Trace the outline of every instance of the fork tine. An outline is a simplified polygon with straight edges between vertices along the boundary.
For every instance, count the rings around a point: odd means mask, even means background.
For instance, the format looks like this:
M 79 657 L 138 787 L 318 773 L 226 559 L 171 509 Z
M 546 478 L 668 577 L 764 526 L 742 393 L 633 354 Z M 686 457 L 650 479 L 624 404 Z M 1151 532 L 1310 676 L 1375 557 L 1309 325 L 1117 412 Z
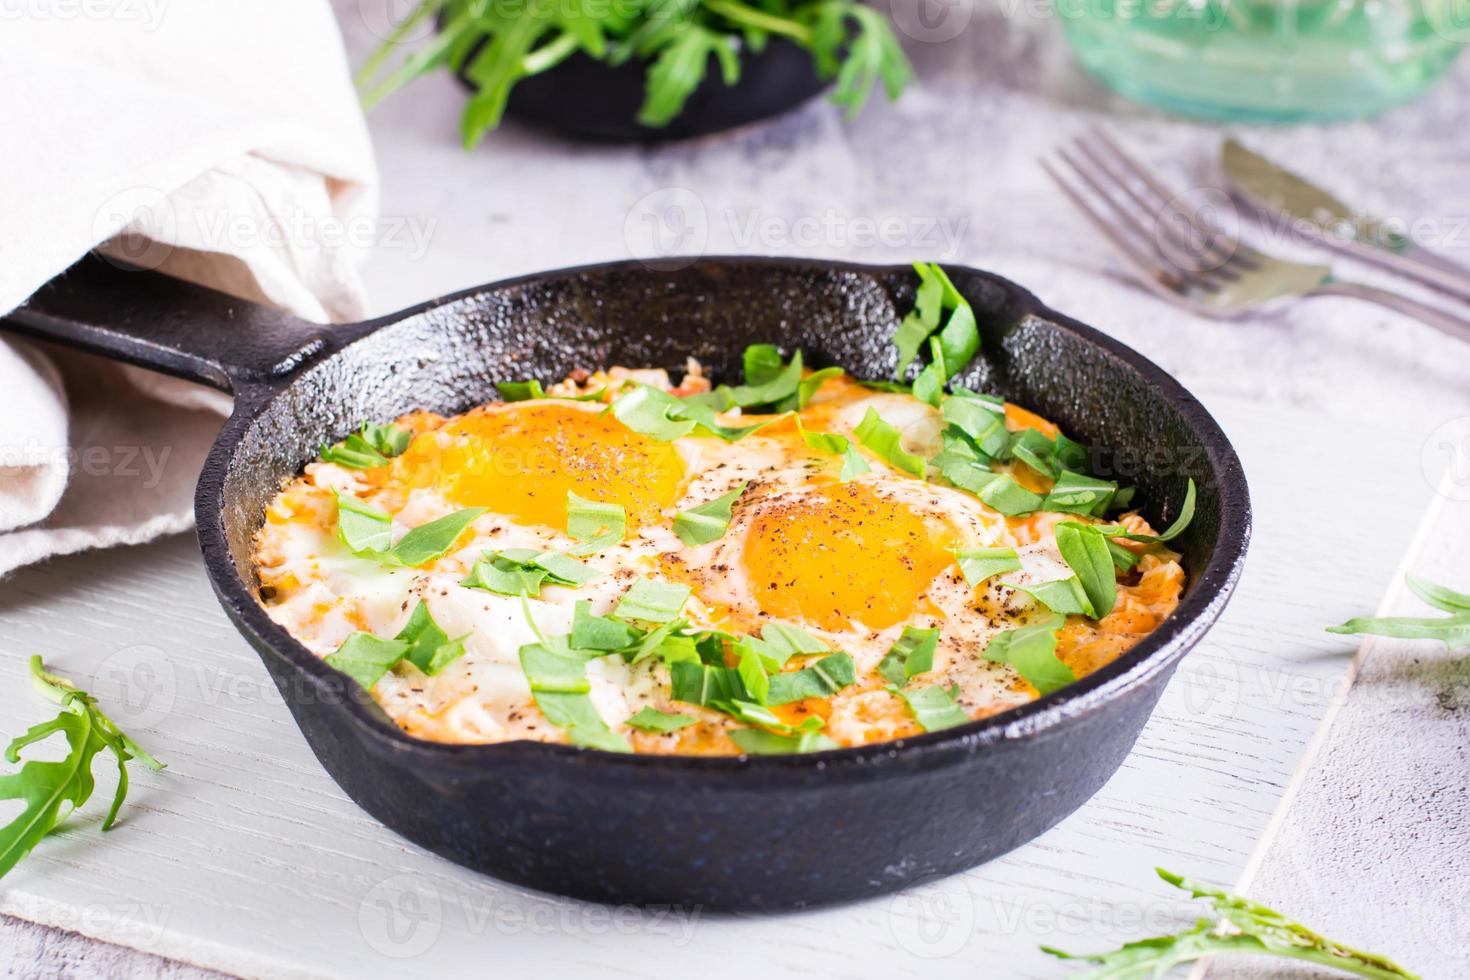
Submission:
M 1107 176 L 1120 191 L 1129 198 L 1140 213 L 1153 215 L 1154 241 L 1162 257 L 1173 266 L 1198 275 L 1206 274 L 1231 281 L 1238 281 L 1241 273 L 1230 267 L 1228 257 L 1224 260 L 1214 253 L 1213 241 L 1207 239 L 1205 248 L 1201 251 L 1191 241 L 1188 233 L 1177 230 L 1173 222 L 1164 219 L 1157 205 L 1145 198 L 1124 175 L 1118 171 L 1116 162 L 1108 159 L 1108 154 L 1101 152 L 1084 137 L 1076 137 L 1073 142 L 1076 149 L 1087 161 Z
M 1095 176 L 1091 170 L 1083 165 L 1064 147 L 1059 147 L 1056 154 L 1069 165 L 1074 173 L 1132 232 L 1136 239 L 1142 242 L 1162 260 L 1172 272 L 1179 288 L 1187 287 L 1213 291 L 1219 287 L 1219 283 L 1205 271 L 1199 270 L 1174 262 L 1159 246 L 1159 242 L 1139 212 L 1128 206 L 1127 201 L 1121 201 Z
M 1121 233 L 1101 214 L 1088 203 L 1082 193 L 1075 188 L 1044 158 L 1038 158 L 1040 166 L 1075 207 L 1095 227 L 1142 276 L 1144 283 L 1155 291 L 1172 298 L 1179 299 L 1178 292 L 1182 284 L 1180 279 L 1176 274 L 1155 262 L 1126 235 Z
M 1175 204 L 1175 195 L 1130 153 L 1100 127 L 1091 127 L 1092 137 L 1104 145 L 1125 170 L 1149 189 L 1157 199 L 1159 206 L 1185 219 L 1206 241 L 1206 255 L 1223 265 L 1233 259 L 1248 269 L 1259 268 L 1258 253 L 1241 243 L 1216 225 L 1205 221 Z

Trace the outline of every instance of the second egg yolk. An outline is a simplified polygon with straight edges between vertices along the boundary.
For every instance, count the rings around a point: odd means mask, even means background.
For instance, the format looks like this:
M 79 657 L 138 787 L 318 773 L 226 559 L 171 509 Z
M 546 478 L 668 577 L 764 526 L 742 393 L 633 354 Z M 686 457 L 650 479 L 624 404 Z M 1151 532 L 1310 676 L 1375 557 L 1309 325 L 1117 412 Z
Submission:
M 854 619 L 870 629 L 882 629 L 910 618 L 936 576 L 955 561 L 949 550 L 955 539 L 953 530 L 916 512 L 898 500 L 883 495 L 864 483 L 820 485 L 798 495 L 770 500 L 752 520 L 744 541 L 743 559 L 755 601 L 768 616 L 801 620 L 828 630 L 848 629 Z
M 523 522 L 566 528 L 568 490 L 586 499 L 623 505 L 631 528 L 657 522 L 661 511 L 677 500 L 685 475 L 684 461 L 674 446 L 634 432 L 611 416 L 570 404 L 547 401 L 497 405 L 470 414 L 417 438 L 396 462 L 412 486 L 436 486 L 459 506 L 481 506 Z

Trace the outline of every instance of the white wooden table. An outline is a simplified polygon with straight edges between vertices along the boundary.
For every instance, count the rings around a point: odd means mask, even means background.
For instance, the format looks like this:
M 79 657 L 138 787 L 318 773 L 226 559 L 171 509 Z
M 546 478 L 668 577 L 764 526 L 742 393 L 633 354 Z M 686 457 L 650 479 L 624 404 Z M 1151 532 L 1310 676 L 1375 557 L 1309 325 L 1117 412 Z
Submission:
M 1205 173 L 1220 131 L 1147 114 L 1104 95 L 1074 69 L 1051 21 L 1008 23 L 984 7 L 952 41 L 911 46 L 923 84 L 896 106 L 878 105 L 849 127 L 822 103 L 742 135 L 653 150 L 572 146 L 511 126 L 465 155 L 453 136 L 461 95 L 447 79 L 427 80 L 372 117 L 384 178 L 384 237 L 364 268 L 380 312 L 500 276 L 626 255 L 656 245 L 643 218 L 655 204 L 683 203 L 704 252 L 805 253 L 883 262 L 929 257 L 989 267 L 1027 284 L 1053 305 L 1097 324 L 1170 369 L 1209 404 L 1238 444 L 1253 486 L 1258 526 L 1245 577 L 1226 618 L 1187 660 L 1125 767 L 1091 803 L 1038 841 L 982 868 L 888 899 L 806 914 L 772 917 L 663 916 L 566 902 L 472 875 L 397 838 L 356 809 L 318 767 L 256 659 L 213 602 L 191 539 L 65 559 L 16 574 L 0 593 L 0 688 L 21 692 L 25 653 L 35 652 L 89 684 L 170 770 L 139 776 L 122 826 L 99 841 L 91 808 L 3 881 L 0 910 L 25 919 L 4 922 L 0 954 L 8 973 L 77 976 L 199 975 L 153 955 L 247 975 L 440 976 L 465 973 L 708 976 L 1061 976 L 1037 943 L 1092 950 L 1181 925 L 1194 914 L 1151 876 L 1155 864 L 1225 883 L 1238 881 L 1256 851 L 1272 899 L 1308 918 L 1322 895 L 1274 878 L 1265 834 L 1318 724 L 1342 688 L 1356 644 L 1321 628 L 1378 606 L 1430 500 L 1444 460 L 1431 433 L 1465 412 L 1470 366 L 1465 350 L 1415 325 L 1337 300 L 1301 305 L 1243 324 L 1198 323 L 1148 301 L 1111 275 L 1108 254 L 1042 181 L 1033 159 L 1065 135 L 1102 120 L 1182 181 Z M 1425 102 L 1372 124 L 1248 133 L 1265 150 L 1304 161 L 1371 206 L 1396 213 L 1470 214 L 1460 125 L 1470 62 Z M 1432 976 L 1450 975 L 1456 948 L 1358 919 L 1373 942 Z M 45 709 L 20 695 L 0 703 L 0 732 L 19 731 Z M 337 3 L 356 60 L 372 43 L 351 0 Z M 1404 874 L 1388 883 L 1402 908 L 1440 892 Z M 867 242 L 862 224 L 890 217 L 906 230 L 894 240 Z M 1281 821 L 1310 843 L 1316 825 L 1295 806 Z M 1417 721 L 1406 709 L 1399 737 L 1411 752 Z

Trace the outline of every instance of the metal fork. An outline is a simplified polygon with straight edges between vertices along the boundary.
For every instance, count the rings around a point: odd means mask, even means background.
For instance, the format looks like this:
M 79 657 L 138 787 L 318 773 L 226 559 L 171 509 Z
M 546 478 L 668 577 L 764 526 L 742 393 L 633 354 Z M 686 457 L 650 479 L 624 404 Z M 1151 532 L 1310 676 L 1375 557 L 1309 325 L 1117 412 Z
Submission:
M 1098 128 L 1056 151 L 1071 173 L 1070 179 L 1045 158 L 1040 161 L 1044 170 L 1094 227 L 1115 246 L 1121 256 L 1141 277 L 1144 286 L 1170 303 L 1211 318 L 1232 318 L 1255 310 L 1272 301 L 1290 297 L 1345 296 L 1367 301 L 1419 320 L 1459 339 L 1470 340 L 1470 322 L 1436 307 L 1382 288 L 1336 279 L 1329 266 L 1284 260 L 1257 250 L 1231 237 L 1202 208 L 1189 208 L 1142 164 Z M 1084 186 L 1106 209 L 1089 202 Z

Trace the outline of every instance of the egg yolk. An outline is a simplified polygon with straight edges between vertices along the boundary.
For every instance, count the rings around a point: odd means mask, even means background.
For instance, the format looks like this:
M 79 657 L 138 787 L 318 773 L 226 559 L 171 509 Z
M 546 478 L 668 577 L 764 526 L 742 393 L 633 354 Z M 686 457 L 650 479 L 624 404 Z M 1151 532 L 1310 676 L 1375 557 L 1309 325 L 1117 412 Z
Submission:
M 770 501 L 752 520 L 744 542 L 743 559 L 755 600 L 765 614 L 784 619 L 799 619 L 828 630 L 847 629 L 855 619 L 868 628 L 882 629 L 910 618 L 935 577 L 955 561 L 949 550 L 957 538 L 952 528 L 927 518 L 863 483 L 835 483 L 814 487 L 795 497 Z
M 661 510 L 677 500 L 685 474 L 684 460 L 673 446 L 632 431 L 611 416 L 564 403 L 524 402 L 473 412 L 416 439 L 396 462 L 412 486 L 435 486 L 459 506 L 483 506 L 522 522 L 565 528 L 568 490 L 595 502 L 622 504 L 632 528 L 658 521 Z

